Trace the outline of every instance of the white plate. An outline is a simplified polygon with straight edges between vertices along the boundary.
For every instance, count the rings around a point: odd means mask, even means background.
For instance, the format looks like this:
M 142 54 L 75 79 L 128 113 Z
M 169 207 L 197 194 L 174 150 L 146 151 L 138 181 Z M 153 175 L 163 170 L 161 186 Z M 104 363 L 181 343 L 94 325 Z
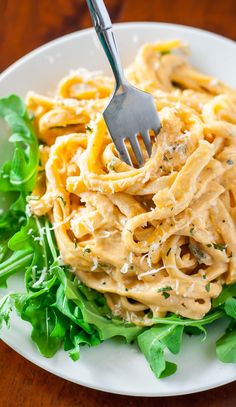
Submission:
M 202 344 L 200 337 L 185 337 L 181 353 L 176 357 L 170 356 L 169 360 L 175 360 L 178 364 L 178 370 L 175 375 L 163 380 L 156 380 L 144 358 L 135 345 L 125 345 L 115 341 L 109 341 L 97 347 L 89 349 L 82 349 L 80 362 L 72 362 L 64 351 L 60 351 L 53 359 L 46 359 L 39 355 L 30 339 L 30 329 L 28 324 L 14 317 L 10 331 L 4 329 L 2 339 L 19 353 L 37 365 L 55 374 L 78 384 L 114 393 L 141 396 L 166 396 L 192 393 L 212 388 L 233 381 L 236 377 L 236 365 L 230 364 L 224 364 L 216 360 L 214 346 L 216 338 L 220 336 L 224 327 L 218 323 L 211 329 L 207 340 Z M 24 96 L 29 89 L 44 93 L 54 89 L 59 79 L 71 69 L 83 67 L 93 70 L 101 69 L 106 73 L 110 72 L 104 55 L 98 43 L 94 31 L 90 29 L 62 37 L 32 52 L 8 68 L 0 77 L 0 96 L 5 96 L 12 92 Z M 170 24 L 144 23 L 128 23 L 116 25 L 115 32 L 124 66 L 132 61 L 139 46 L 148 41 L 178 38 L 190 44 L 192 53 L 190 59 L 193 64 L 204 72 L 211 74 L 236 87 L 236 46 L 234 42 L 213 34 L 196 29 Z M 22 284 L 22 276 L 16 276 L 11 279 L 10 288 L 19 288 Z M 1 151 L 5 150 L 1 143 Z

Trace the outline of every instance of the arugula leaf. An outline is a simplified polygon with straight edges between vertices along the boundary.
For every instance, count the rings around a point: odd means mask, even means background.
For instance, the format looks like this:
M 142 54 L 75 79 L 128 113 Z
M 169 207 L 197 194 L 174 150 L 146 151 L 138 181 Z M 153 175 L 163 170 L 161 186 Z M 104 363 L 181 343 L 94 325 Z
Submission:
M 61 337 L 63 340 L 65 336 L 67 331 L 68 326 L 68 322 L 61 314 L 57 309 L 54 309 L 54 315 L 55 319 L 54 326 L 51 332 L 50 336 L 53 337 Z
M 73 323 L 78 325 L 80 327 L 87 333 L 92 333 L 92 330 L 89 324 L 83 320 L 83 317 L 80 309 L 76 304 L 74 301 L 69 301 L 65 294 L 63 285 L 60 285 L 57 291 L 56 297 L 56 301 L 54 305 L 62 314 L 70 319 Z
M 149 363 L 152 370 L 157 378 L 165 377 L 175 373 L 177 368 L 176 364 L 166 361 L 164 351 L 167 347 L 171 352 L 175 354 L 179 352 L 182 339 L 183 327 L 174 325 L 163 325 L 161 326 L 155 326 L 147 330 L 137 337 L 137 341 L 140 348 Z
M 202 334 L 202 332 L 198 327 L 192 326 L 186 326 L 184 327 L 184 331 L 187 335 L 191 336 L 194 335 L 198 335 Z
M 177 365 L 174 363 L 167 361 L 165 363 L 165 368 L 163 372 L 161 373 L 159 378 L 161 379 L 172 375 L 175 373 L 176 373 L 177 369 Z
M 232 330 L 234 331 L 229 331 L 224 334 L 221 338 L 217 340 L 216 345 L 216 353 L 220 361 L 227 363 L 236 363 L 236 329 Z
M 32 328 L 31 338 L 36 344 L 38 348 L 42 355 L 46 357 L 52 357 L 60 348 L 62 344 L 64 336 L 60 334 L 55 335 L 55 327 L 57 320 L 55 311 L 50 305 L 50 300 L 49 302 L 45 295 L 44 298 L 40 297 L 34 299 L 28 302 L 28 304 L 22 309 L 21 314 L 22 319 L 31 323 L 33 330 Z
M 0 115 L 8 124 L 12 132 L 12 134 L 9 140 L 10 142 L 14 143 L 15 149 L 12 160 L 5 163 L 0 169 L 0 191 L 14 191 L 31 192 L 35 183 L 39 156 L 38 153 L 38 143 L 32 127 L 32 122 L 28 114 L 24 103 L 22 99 L 15 95 L 10 95 L 9 97 L 0 99 Z
M 141 351 L 144 355 L 149 363 L 152 370 L 157 378 L 159 378 L 165 369 L 166 365 L 164 354 L 164 346 L 160 340 L 162 331 L 167 329 L 164 325 L 162 328 L 151 328 L 145 331 L 145 332 L 138 336 L 137 341 Z
M 162 318 L 156 318 L 158 317 L 153 318 L 153 322 L 157 324 L 164 324 L 173 325 L 171 324 L 177 325 L 181 325 L 185 327 L 192 326 L 190 327 L 195 327 L 199 329 L 204 331 L 203 328 L 204 325 L 210 324 L 219 319 L 225 317 L 225 315 L 224 311 L 219 309 L 206 315 L 206 316 L 201 319 L 197 320 L 193 319 L 180 317 L 174 314 L 172 314 L 169 316 Z
M 26 196 L 24 192 L 20 192 L 20 193 L 17 199 L 11 204 L 10 209 L 11 211 L 16 212 L 17 218 L 18 221 L 19 219 L 19 211 L 21 216 L 25 217 L 26 201 Z
M 236 297 L 236 284 L 233 284 L 229 285 L 225 285 L 222 290 L 220 294 L 217 298 L 213 299 L 212 303 L 214 308 L 216 308 L 224 304 L 227 299 L 232 297 Z
M 73 361 L 77 361 L 80 357 L 80 349 L 81 345 L 95 346 L 100 344 L 102 342 L 101 341 L 96 333 L 92 335 L 87 335 L 84 331 L 80 330 L 79 332 L 73 325 L 70 331 L 70 337 L 72 345 L 72 347 L 70 350 L 69 355 Z
M 176 326 L 175 325 L 174 331 L 168 335 L 164 336 L 162 339 L 162 341 L 167 348 L 168 348 L 170 352 L 174 354 L 178 354 L 180 352 L 180 348 L 181 346 L 184 327 L 180 325 Z
M 12 296 L 8 294 L 0 300 L 0 330 L 2 327 L 4 321 L 9 328 L 10 313 L 12 312 L 13 306 L 13 301 L 11 297 Z
M 8 244 L 7 240 L 0 243 L 0 262 L 2 262 L 5 258 L 8 251 Z
M 0 242 L 2 242 L 6 240 L 8 241 L 11 236 L 17 231 L 18 231 L 21 226 L 25 220 L 25 216 L 23 213 L 15 211 L 14 209 L 9 209 L 9 210 L 2 214 L 0 214 Z
M 227 315 L 231 317 L 236 319 L 236 299 L 232 298 L 227 298 L 227 300 L 225 302 L 224 309 Z
M 24 270 L 30 263 L 33 257 L 33 256 L 32 252 L 23 250 L 19 250 L 21 251 L 15 252 L 13 253 L 10 258 L 7 258 L 4 262 L 0 263 L 0 287 L 6 287 L 6 282 L 9 277 L 14 274 L 20 271 L 24 271 Z
M 86 321 L 91 324 L 94 324 L 98 330 L 101 340 L 105 340 L 110 338 L 119 336 L 123 337 L 126 341 L 128 343 L 132 342 L 143 329 L 142 327 L 136 326 L 130 323 L 126 323 L 122 320 L 113 318 L 111 321 L 95 313 L 88 304 L 83 310 L 83 316 Z

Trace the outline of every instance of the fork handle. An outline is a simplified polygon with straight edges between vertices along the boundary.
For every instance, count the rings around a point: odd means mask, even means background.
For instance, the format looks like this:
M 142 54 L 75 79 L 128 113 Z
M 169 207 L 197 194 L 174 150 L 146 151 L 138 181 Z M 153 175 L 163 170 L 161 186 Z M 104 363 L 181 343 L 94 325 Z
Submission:
M 117 89 L 121 86 L 125 86 L 126 82 L 119 55 L 112 27 L 111 21 L 103 0 L 86 0 L 88 5 L 89 10 L 92 18 L 94 27 L 103 48 L 106 54 L 115 77 Z

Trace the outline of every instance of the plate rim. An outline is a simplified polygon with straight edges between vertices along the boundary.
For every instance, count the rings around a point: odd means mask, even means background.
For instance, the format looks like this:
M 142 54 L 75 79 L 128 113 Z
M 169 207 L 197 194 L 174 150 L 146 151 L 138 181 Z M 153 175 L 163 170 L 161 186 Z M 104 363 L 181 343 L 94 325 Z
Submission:
M 207 385 L 200 388 L 202 389 L 197 389 L 182 392 L 182 391 L 171 394 L 164 392 L 159 392 L 159 394 L 147 393 L 140 392 L 140 393 L 133 392 L 129 392 L 129 393 L 116 390 L 110 390 L 106 388 L 105 390 L 101 386 L 89 385 L 81 380 L 77 380 L 68 377 L 66 373 L 62 374 L 54 371 L 52 367 L 45 367 L 41 361 L 34 361 L 34 356 L 29 356 L 16 345 L 16 346 L 11 343 L 11 340 L 6 340 L 1 337 L 0 340 L 1 340 L 14 351 L 15 351 L 22 357 L 35 365 L 41 369 L 60 378 L 68 381 L 75 384 L 86 387 L 86 388 L 104 392 L 106 393 L 113 394 L 122 395 L 132 397 L 146 397 L 150 398 L 171 397 L 189 395 L 207 391 L 232 383 L 236 381 L 236 377 L 231 379 L 226 379 L 223 383 L 222 381 L 218 383 L 211 386 Z M 160 380 L 159 378 L 155 380 Z
M 157 26 L 161 28 L 176 28 L 180 29 L 184 31 L 196 31 L 200 34 L 223 41 L 234 46 L 236 45 L 236 41 L 230 38 L 228 38 L 220 34 L 206 30 L 200 28 L 182 24 L 159 22 L 138 21 L 136 22 L 133 21 L 129 22 L 121 22 L 113 24 L 113 28 L 120 30 L 126 29 L 126 28 L 131 26 L 133 27 L 137 26 L 142 27 L 147 26 Z M 11 64 L 4 70 L 0 74 L 0 82 L 9 74 L 16 68 L 29 59 L 31 59 L 35 55 L 43 51 L 52 46 L 57 44 L 57 42 L 63 42 L 68 40 L 73 37 L 78 36 L 83 36 L 94 32 L 94 27 L 90 27 L 85 29 L 75 31 L 56 38 L 41 45 L 32 50 L 21 57 Z
M 81 379 L 77 380 L 68 376 L 66 372 L 62 373 L 58 372 L 52 367 L 45 366 L 41 360 L 35 359 L 34 355 L 27 354 L 17 345 L 13 344 L 11 340 L 1 337 L 1 340 L 5 343 L 12 349 L 27 360 L 44 370 L 61 378 L 88 388 L 113 394 L 117 394 L 129 396 L 144 397 L 168 397 L 191 394 L 205 391 L 225 385 L 234 381 L 236 377 L 227 378 L 226 380 L 217 382 L 196 388 L 182 391 L 175 391 L 171 394 L 168 392 L 148 393 L 116 390 L 111 388 L 106 388 L 100 385 L 97 386 L 89 384 Z M 183 32 L 196 32 L 204 36 L 232 45 L 236 48 L 236 41 L 213 32 L 187 25 L 179 24 L 142 21 L 136 21 L 134 22 L 117 23 L 113 25 L 116 30 L 121 31 L 133 27 L 142 28 L 154 26 L 163 29 L 175 30 L 177 29 Z M 85 29 L 78 30 L 54 39 L 34 49 L 23 56 L 6 68 L 0 75 L 0 83 L 3 80 L 16 69 L 35 56 L 59 43 L 63 43 L 75 37 L 82 37 L 94 32 L 93 27 Z

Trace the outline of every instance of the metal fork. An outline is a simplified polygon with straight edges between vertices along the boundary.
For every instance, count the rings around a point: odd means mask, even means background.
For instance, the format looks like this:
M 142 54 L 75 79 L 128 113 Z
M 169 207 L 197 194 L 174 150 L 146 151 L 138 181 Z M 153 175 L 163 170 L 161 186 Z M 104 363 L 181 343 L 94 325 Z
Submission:
M 120 155 L 121 159 L 130 165 L 133 165 L 127 146 L 129 142 L 140 167 L 143 163 L 144 159 L 138 138 L 139 135 L 143 141 L 149 156 L 151 155 L 152 147 L 150 135 L 150 129 L 157 135 L 161 128 L 161 124 L 154 102 L 152 95 L 138 89 L 128 83 L 124 76 L 113 31 L 111 22 L 103 0 L 87 0 L 88 5 L 95 29 L 104 50 L 106 54 L 115 77 L 116 83 L 114 93 L 108 105 L 103 113 L 104 118 L 115 146 Z

